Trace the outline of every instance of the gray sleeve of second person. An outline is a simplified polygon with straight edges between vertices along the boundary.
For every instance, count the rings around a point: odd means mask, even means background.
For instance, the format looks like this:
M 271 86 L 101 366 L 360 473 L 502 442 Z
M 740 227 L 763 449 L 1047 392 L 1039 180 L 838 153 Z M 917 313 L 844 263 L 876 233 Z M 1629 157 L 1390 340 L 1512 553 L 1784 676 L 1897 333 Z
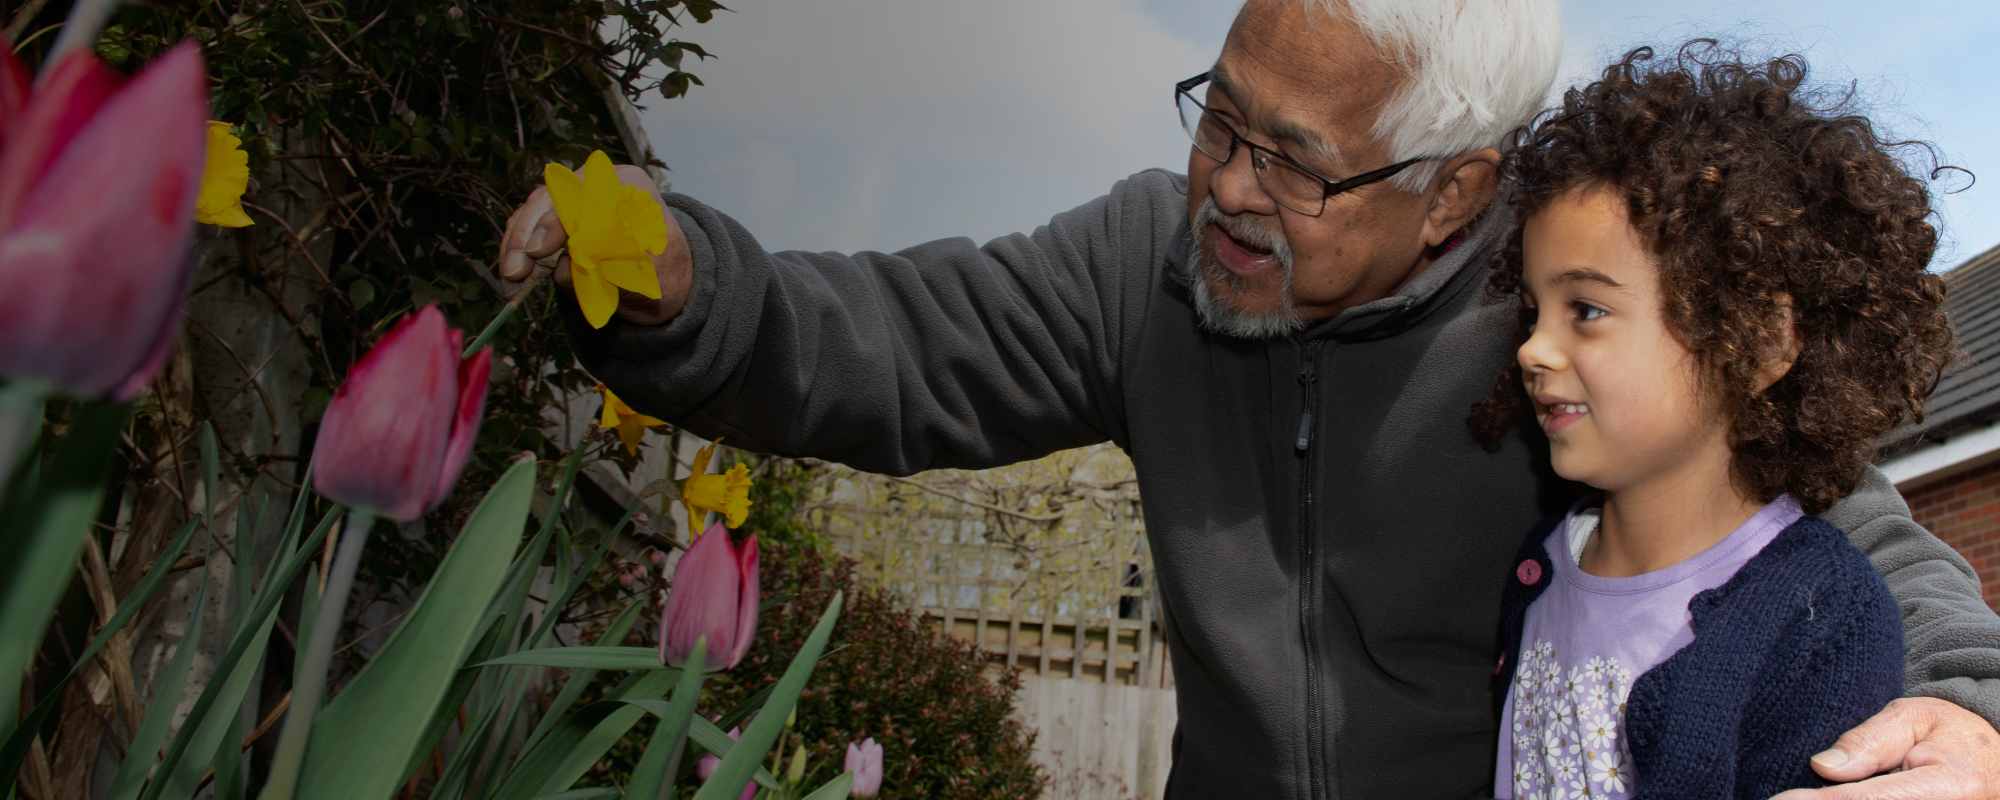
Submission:
M 693 254 L 694 290 L 683 313 L 666 325 L 649 328 L 617 322 L 593 332 L 565 302 L 572 340 L 585 367 L 635 408 L 750 451 L 827 459 L 878 473 L 905 474 L 932 468 L 979 468 L 1032 458 L 1056 450 L 1124 437 L 1119 365 L 1128 339 L 1138 331 L 1150 285 L 1184 211 L 1184 191 L 1171 174 L 1154 170 L 1123 180 L 1108 194 L 1053 218 L 1031 234 L 1012 234 L 981 245 L 964 238 L 937 240 L 893 253 L 766 252 L 738 222 L 682 194 L 666 197 Z
M 1907 694 L 1944 699 L 1972 711 L 2000 728 L 2000 617 L 1983 602 L 1978 576 L 1961 555 L 1912 520 L 1901 496 L 1880 470 L 1869 467 L 1856 491 L 1822 516 L 1845 531 L 1884 577 L 1900 608 L 1905 629 Z

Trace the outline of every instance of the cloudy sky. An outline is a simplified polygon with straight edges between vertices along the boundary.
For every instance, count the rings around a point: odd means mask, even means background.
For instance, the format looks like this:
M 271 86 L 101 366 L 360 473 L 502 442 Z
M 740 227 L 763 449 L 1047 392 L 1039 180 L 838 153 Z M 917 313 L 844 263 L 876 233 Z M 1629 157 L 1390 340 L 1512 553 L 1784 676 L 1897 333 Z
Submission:
M 985 239 L 1034 226 L 1107 190 L 1117 179 L 1149 167 L 1185 168 L 1188 147 L 1171 106 L 1171 84 L 1212 64 L 1238 4 L 1232 0 L 881 0 L 829 4 L 734 0 L 731 12 L 681 33 L 718 56 L 694 68 L 707 84 L 678 100 L 650 103 L 643 116 L 653 143 L 670 168 L 674 187 L 737 217 L 771 249 L 889 250 L 948 235 Z M 1682 0 L 1678 3 L 1565 0 L 1566 56 L 1558 88 L 1584 78 L 1633 44 L 1672 44 L 1696 34 L 1721 34 L 1769 49 L 1803 52 L 1820 81 L 1858 81 L 1872 113 L 1895 134 L 1935 141 L 1950 162 L 1986 178 L 1941 200 L 1946 239 L 1934 266 L 1945 269 L 2000 242 L 2000 106 L 1992 91 L 2000 81 L 2000 7 L 1987 0 Z

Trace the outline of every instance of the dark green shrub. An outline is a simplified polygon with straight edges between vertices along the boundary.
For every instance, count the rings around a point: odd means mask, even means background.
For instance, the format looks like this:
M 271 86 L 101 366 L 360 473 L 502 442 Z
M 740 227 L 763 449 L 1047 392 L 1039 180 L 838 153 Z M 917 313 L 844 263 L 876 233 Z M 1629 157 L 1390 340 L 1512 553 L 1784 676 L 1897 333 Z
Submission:
M 986 663 L 975 647 L 922 624 L 893 594 L 857 583 L 852 560 L 826 556 L 812 547 L 765 548 L 760 555 L 763 593 L 773 600 L 760 619 L 757 643 L 725 680 L 713 681 L 704 701 L 710 714 L 725 714 L 777 680 L 836 591 L 845 592 L 846 606 L 831 645 L 800 700 L 796 731 L 808 745 L 810 766 L 805 786 L 816 786 L 841 772 L 847 743 L 870 736 L 885 750 L 881 798 L 1027 798 L 1039 796 L 1047 779 L 1031 760 L 1033 735 L 1014 718 L 1013 697 L 1020 680 L 1010 672 L 996 682 L 982 674 Z

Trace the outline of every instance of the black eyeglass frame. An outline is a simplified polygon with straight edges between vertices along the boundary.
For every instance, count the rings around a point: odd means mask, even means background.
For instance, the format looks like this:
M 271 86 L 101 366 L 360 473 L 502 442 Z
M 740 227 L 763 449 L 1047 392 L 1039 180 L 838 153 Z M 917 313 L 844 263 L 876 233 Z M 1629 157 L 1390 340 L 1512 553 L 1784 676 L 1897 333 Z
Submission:
M 1255 154 L 1261 154 L 1268 160 L 1275 160 L 1300 173 L 1321 182 L 1322 192 L 1318 210 L 1310 213 L 1288 206 L 1294 212 L 1313 217 L 1324 214 L 1326 199 L 1394 176 L 1413 164 L 1430 159 L 1422 156 L 1412 158 L 1341 180 L 1329 179 L 1279 152 L 1246 139 L 1236 128 L 1220 117 L 1215 117 L 1213 121 L 1230 134 L 1231 139 L 1227 152 L 1217 162 L 1225 165 L 1231 160 L 1238 145 L 1246 146 Z M 1210 80 L 1211 72 L 1205 71 L 1175 84 L 1174 100 L 1178 117 L 1180 97 L 1185 96 L 1206 117 L 1212 114 L 1207 105 L 1193 96 L 1192 90 Z M 1191 141 L 1195 138 L 1193 130 L 1187 129 L 1183 119 L 1183 129 L 1189 134 Z M 1211 158 L 1216 157 L 1197 146 L 1196 150 Z M 1253 160 L 1253 172 L 1262 173 Z

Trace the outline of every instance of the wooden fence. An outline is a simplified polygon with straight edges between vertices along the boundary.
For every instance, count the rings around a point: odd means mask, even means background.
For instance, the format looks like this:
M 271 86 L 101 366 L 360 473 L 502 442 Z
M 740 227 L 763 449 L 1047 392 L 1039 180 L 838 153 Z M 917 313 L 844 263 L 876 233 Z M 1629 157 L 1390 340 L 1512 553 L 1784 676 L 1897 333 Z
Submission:
M 814 527 L 859 563 L 860 575 L 902 595 L 940 630 L 979 645 L 993 671 L 1014 670 L 1023 682 L 1016 703 L 1024 723 L 1037 733 L 1035 758 L 1050 774 L 1049 798 L 1115 800 L 1161 797 L 1170 763 L 1170 741 L 1177 717 L 1169 663 L 1153 600 L 1152 573 L 1129 464 L 1118 451 L 1103 448 L 1059 454 L 1039 462 L 980 473 L 936 473 L 896 479 L 829 467 L 807 504 Z

